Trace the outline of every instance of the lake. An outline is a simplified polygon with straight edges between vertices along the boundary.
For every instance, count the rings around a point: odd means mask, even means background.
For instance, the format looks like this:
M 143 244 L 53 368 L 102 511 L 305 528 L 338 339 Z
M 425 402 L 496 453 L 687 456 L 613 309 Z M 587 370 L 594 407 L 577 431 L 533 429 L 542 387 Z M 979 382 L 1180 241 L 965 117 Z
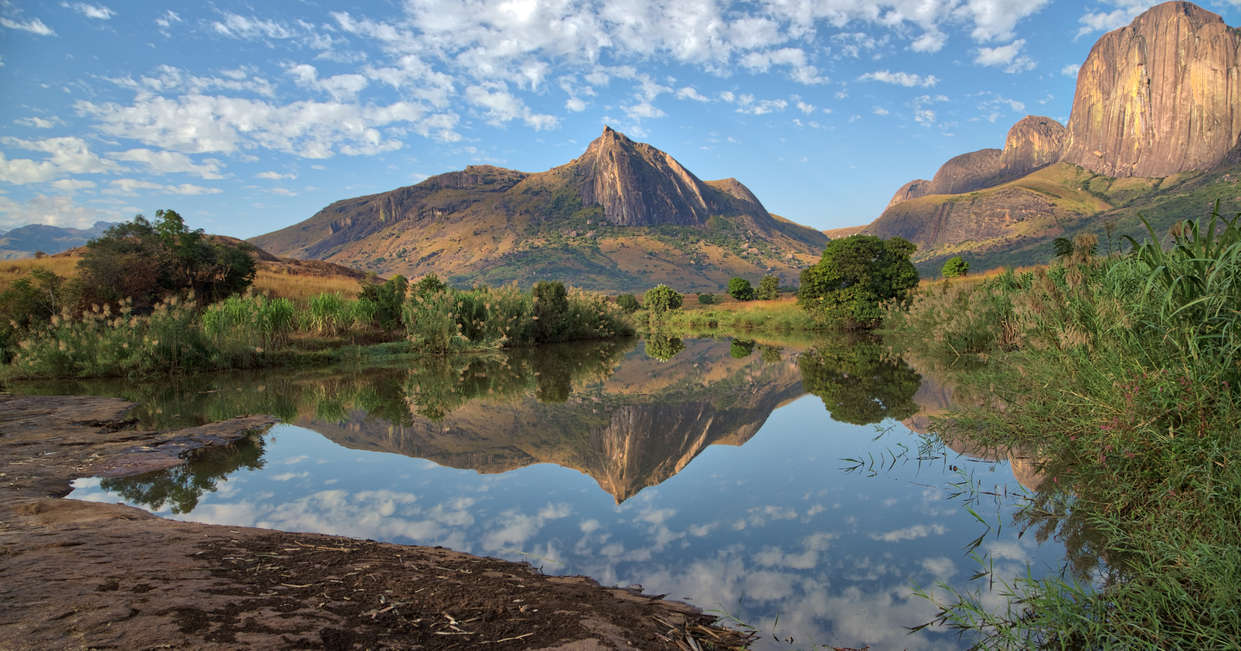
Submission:
M 143 384 L 86 381 L 19 386 L 18 391 L 107 394 L 142 402 L 138 417 L 148 427 L 175 427 L 251 413 L 270 413 L 284 420 L 265 435 L 227 449 L 205 450 L 184 466 L 125 479 L 79 479 L 70 498 L 129 503 L 173 519 L 324 533 L 453 549 L 530 563 L 548 574 L 585 574 L 607 585 L 641 585 L 646 592 L 683 600 L 761 633 L 756 647 L 962 648 L 970 643 L 933 626 L 911 635 L 908 629 L 932 619 L 937 608 L 913 592 L 942 584 L 983 592 L 984 605 L 1003 609 L 1002 585 L 968 580 L 980 567 L 968 554 L 971 544 L 990 554 L 996 578 L 1057 573 L 1065 563 L 1066 547 L 1046 530 L 1024 534 L 1013 520 L 1025 492 L 1008 460 L 981 458 L 926 444 L 916 431 L 947 406 L 948 390 L 870 341 L 780 347 L 747 341 L 654 337 L 382 366 L 225 374 Z M 1023 463 L 1016 474 L 1031 484 L 1030 472 Z

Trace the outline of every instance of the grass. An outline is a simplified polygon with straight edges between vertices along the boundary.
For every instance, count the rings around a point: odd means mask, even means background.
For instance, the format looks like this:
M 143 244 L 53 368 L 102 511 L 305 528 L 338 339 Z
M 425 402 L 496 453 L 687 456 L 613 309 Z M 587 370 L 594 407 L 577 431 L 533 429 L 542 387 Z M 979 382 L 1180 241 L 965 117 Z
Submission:
M 704 307 L 697 303 L 696 297 L 687 296 L 685 308 L 668 312 L 658 322 L 644 317 L 645 313 L 639 313 L 638 320 L 647 323 L 650 328 L 686 332 L 719 334 L 788 333 L 813 331 L 822 329 L 807 312 L 798 306 L 794 297 L 763 301 L 729 301 Z
M 892 312 L 887 322 L 892 340 L 955 370 L 969 403 L 936 425 L 944 438 L 1013 449 L 1039 460 L 1043 485 L 1022 516 L 1024 525 L 1055 531 L 1065 540 L 1079 573 L 1099 575 L 1097 590 L 1071 578 L 1020 579 L 1007 587 L 1012 605 L 1007 613 L 987 612 L 976 595 L 959 593 L 941 604 L 939 623 L 982 632 L 987 647 L 1220 648 L 1241 639 L 1241 500 L 1241 288 L 1241 216 L 1223 220 L 1216 214 L 1203 224 L 1180 224 L 1164 243 L 1149 230 L 1147 241 L 1126 254 L 1101 259 L 1080 254 L 1042 269 L 997 275 L 970 283 L 937 283 L 925 286 L 908 312 Z

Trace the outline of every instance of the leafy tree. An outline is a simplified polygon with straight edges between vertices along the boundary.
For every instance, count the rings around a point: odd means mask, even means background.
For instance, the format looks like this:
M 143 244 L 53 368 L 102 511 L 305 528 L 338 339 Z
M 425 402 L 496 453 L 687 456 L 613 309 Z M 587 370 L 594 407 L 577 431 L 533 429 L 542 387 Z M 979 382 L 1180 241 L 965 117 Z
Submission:
M 8 363 L 13 353 L 18 340 L 33 327 L 46 323 L 72 300 L 67 297 L 70 292 L 66 286 L 65 279 L 50 271 L 37 267 L 31 270 L 29 279 L 24 277 L 15 281 L 0 294 L 0 363 Z
M 773 300 L 779 298 L 780 294 L 779 287 L 779 279 L 773 275 L 766 275 L 761 279 L 758 287 L 755 293 L 755 297 L 760 300 Z
M 256 272 L 256 265 L 247 244 L 232 244 L 207 238 L 201 229 L 191 231 L 185 226 L 183 218 L 173 210 L 157 210 L 154 223 L 139 215 L 131 221 L 114 226 L 88 244 L 79 266 L 83 301 L 97 303 L 115 303 L 130 297 L 136 309 L 144 311 L 166 295 L 191 291 L 201 303 L 212 302 L 242 291 L 250 285 Z
M 730 355 L 732 358 L 741 359 L 751 355 L 757 342 L 751 340 L 733 339 L 730 345 Z
M 952 278 L 965 276 L 969 270 L 969 263 L 960 256 L 954 256 L 946 261 L 942 267 L 941 273 L 944 278 Z
M 674 337 L 658 333 L 653 333 L 647 337 L 645 344 L 645 351 L 648 357 L 661 361 L 667 361 L 677 354 L 684 350 L 685 347 L 682 340 L 678 337 Z
M 901 238 L 882 239 L 869 235 L 856 235 L 832 240 L 827 244 L 820 262 L 802 272 L 798 300 L 799 305 L 821 319 L 851 329 L 863 329 L 877 326 L 882 317 L 881 303 L 892 300 L 906 302 L 910 291 L 918 285 L 918 272 L 909 259 L 916 246 Z
M 418 298 L 423 298 L 446 291 L 448 287 L 436 274 L 429 274 L 418 281 L 414 286 L 413 295 Z
M 359 298 L 371 302 L 375 308 L 373 319 L 375 325 L 386 330 L 395 330 L 401 327 L 402 307 L 405 301 L 409 286 L 408 280 L 403 276 L 399 274 L 383 283 L 371 282 L 363 286 Z
M 877 341 L 861 340 L 841 346 L 819 346 L 801 355 L 798 360 L 804 388 L 821 399 L 834 420 L 859 425 L 878 423 L 887 418 L 904 419 L 916 414 L 918 407 L 913 398 L 921 383 L 921 376 L 914 371 L 901 359 L 887 356 Z
M 735 277 L 729 280 L 727 292 L 735 299 L 741 301 L 746 301 L 753 300 L 755 296 L 754 290 L 749 281 L 743 278 Z
M 617 297 L 617 303 L 620 308 L 629 313 L 635 312 L 642 307 L 636 297 L 632 294 L 626 293 L 627 294 L 622 294 Z
M 667 311 L 679 309 L 683 303 L 683 299 L 682 295 L 664 284 L 660 284 L 646 292 L 644 296 L 644 303 L 647 309 L 654 315 L 659 315 Z
M 540 343 L 563 341 L 568 309 L 568 301 L 566 288 L 561 282 L 537 282 L 532 289 L 533 301 L 535 340 Z
M 714 304 L 718 302 L 718 297 L 713 294 L 707 293 L 699 293 L 697 296 L 698 303 L 704 305 L 709 305 Z

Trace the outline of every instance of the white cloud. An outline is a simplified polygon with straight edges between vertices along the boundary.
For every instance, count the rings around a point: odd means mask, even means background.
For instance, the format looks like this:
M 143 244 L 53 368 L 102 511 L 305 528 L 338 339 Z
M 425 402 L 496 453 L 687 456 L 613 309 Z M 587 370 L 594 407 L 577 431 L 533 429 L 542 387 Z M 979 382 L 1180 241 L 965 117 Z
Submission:
M 158 194 L 192 196 L 197 195 L 220 194 L 223 190 L 191 184 L 168 185 L 130 178 L 111 180 L 109 189 L 104 193 L 133 196 L 143 191 Z
M 797 100 L 795 104 L 798 110 L 807 115 L 814 113 L 816 109 L 815 105 L 799 100 Z
M 61 121 L 57 118 L 47 119 L 35 116 L 25 118 L 18 118 L 13 121 L 16 125 L 42 129 L 47 129 L 55 127 Z
M 24 203 L 18 203 L 0 194 L 0 226 L 10 227 L 28 224 L 44 224 L 64 227 L 85 228 L 100 220 L 116 220 L 121 213 L 120 211 L 107 211 L 76 203 L 71 196 L 63 195 L 38 195 Z M 138 211 L 133 209 L 130 214 Z
M 552 129 L 559 121 L 554 116 L 534 113 L 522 101 L 507 90 L 502 83 L 490 83 L 485 85 L 474 85 L 465 89 L 465 97 L 468 102 L 485 110 L 487 119 L 494 124 L 503 124 L 519 118 L 537 130 Z
M 690 86 L 686 86 L 679 89 L 676 93 L 676 97 L 679 99 L 686 99 L 701 102 L 707 102 L 710 100 L 694 88 Z
M 1061 68 L 1060 73 L 1061 75 L 1069 77 L 1076 77 L 1078 73 L 1080 68 L 1080 64 L 1067 64 Z
M 166 10 L 163 14 L 155 19 L 155 22 L 160 31 L 166 34 L 173 24 L 180 23 L 182 22 L 181 16 L 172 10 Z
M 9 159 L 0 152 L 0 181 L 17 184 L 46 182 L 72 174 L 103 173 L 117 170 L 119 166 L 94 154 L 84 140 L 74 137 L 61 137 L 38 140 L 28 140 L 8 137 L 1 140 L 7 146 L 48 154 L 47 160 Z
M 933 30 L 925 33 L 916 39 L 910 46 L 911 50 L 922 53 L 933 53 L 942 50 L 947 41 L 947 37 L 944 33 L 937 30 Z
M 94 182 L 86 180 L 68 179 L 62 179 L 49 183 L 52 187 L 58 190 L 71 193 L 78 190 L 93 188 L 97 186 Z
M 108 7 L 80 2 L 71 3 L 65 2 L 61 4 L 62 7 L 69 8 L 85 17 L 100 20 L 108 20 L 114 16 L 115 12 Z
M 1016 24 L 1021 20 L 1042 10 L 1051 0 L 966 0 L 953 12 L 957 15 L 964 17 L 975 26 L 970 35 L 977 41 L 984 41 L 1004 40 L 1012 38 Z
M 1007 73 L 1012 74 L 1031 70 L 1037 65 L 1030 57 L 1020 54 L 1026 42 L 1024 39 L 1018 39 L 1006 45 L 993 47 L 983 47 L 978 49 L 975 63 L 985 66 L 994 67 L 1000 67 Z
M 137 148 L 108 155 L 111 159 L 142 164 L 150 172 L 156 174 L 186 173 L 196 175 L 204 179 L 219 179 L 223 178 L 220 172 L 220 161 L 213 159 L 206 159 L 201 163 L 196 163 L 186 155 L 178 152 L 160 151 Z
M 1079 37 L 1096 32 L 1113 30 L 1127 25 L 1140 14 L 1159 3 L 1159 0 L 1103 0 L 1109 5 L 1116 8 L 1110 11 L 1100 10 L 1086 12 L 1078 19 L 1081 26 L 1075 36 Z M 1238 5 L 1237 0 L 1226 0 L 1232 4 Z
M 927 537 L 933 535 L 942 535 L 948 531 L 943 525 L 937 524 L 928 525 L 918 524 L 878 534 L 871 534 L 870 537 L 874 540 L 885 542 L 897 542 L 915 540 Z
M 908 87 L 934 87 L 940 80 L 933 75 L 921 75 L 903 72 L 892 72 L 888 70 L 881 70 L 862 74 L 858 79 L 864 81 L 868 80 Z
M 291 180 L 296 179 L 296 174 L 290 173 L 284 174 L 273 171 L 266 171 L 254 175 L 258 178 L 268 180 Z
M 7 17 L 0 17 L 0 26 L 10 29 L 26 31 L 42 36 L 53 36 L 57 34 L 39 19 L 37 18 L 26 20 L 15 19 Z
M 353 100 L 368 84 L 368 78 L 359 74 L 342 74 L 320 79 L 316 68 L 308 64 L 295 64 L 286 67 L 286 72 L 294 78 L 295 82 L 300 86 L 325 93 L 337 100 Z
M 294 37 L 296 32 L 286 25 L 276 21 L 243 16 L 228 12 L 222 12 L 223 20 L 213 21 L 211 25 L 215 32 L 224 36 L 241 39 L 284 39 Z
M 885 108 L 879 106 L 873 107 L 873 113 L 878 116 L 886 116 L 891 113 Z

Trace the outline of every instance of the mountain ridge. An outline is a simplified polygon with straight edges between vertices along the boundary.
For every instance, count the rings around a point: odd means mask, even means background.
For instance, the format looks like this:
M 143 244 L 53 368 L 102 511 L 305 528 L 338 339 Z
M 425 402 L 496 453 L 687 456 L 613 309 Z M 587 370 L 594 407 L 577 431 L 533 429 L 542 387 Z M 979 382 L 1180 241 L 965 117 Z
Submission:
M 803 267 L 814 263 L 828 239 L 822 233 L 770 214 L 749 189 L 734 178 L 703 182 L 668 153 L 606 127 L 578 158 L 546 171 L 531 173 L 490 166 L 477 166 L 433 176 L 415 185 L 334 202 L 303 222 L 249 240 L 276 255 L 322 259 L 386 274 L 400 273 L 412 277 L 435 273 L 459 285 L 560 280 L 589 289 L 641 290 L 662 282 L 686 290 L 719 290 L 731 276 L 773 274 L 792 282 Z

